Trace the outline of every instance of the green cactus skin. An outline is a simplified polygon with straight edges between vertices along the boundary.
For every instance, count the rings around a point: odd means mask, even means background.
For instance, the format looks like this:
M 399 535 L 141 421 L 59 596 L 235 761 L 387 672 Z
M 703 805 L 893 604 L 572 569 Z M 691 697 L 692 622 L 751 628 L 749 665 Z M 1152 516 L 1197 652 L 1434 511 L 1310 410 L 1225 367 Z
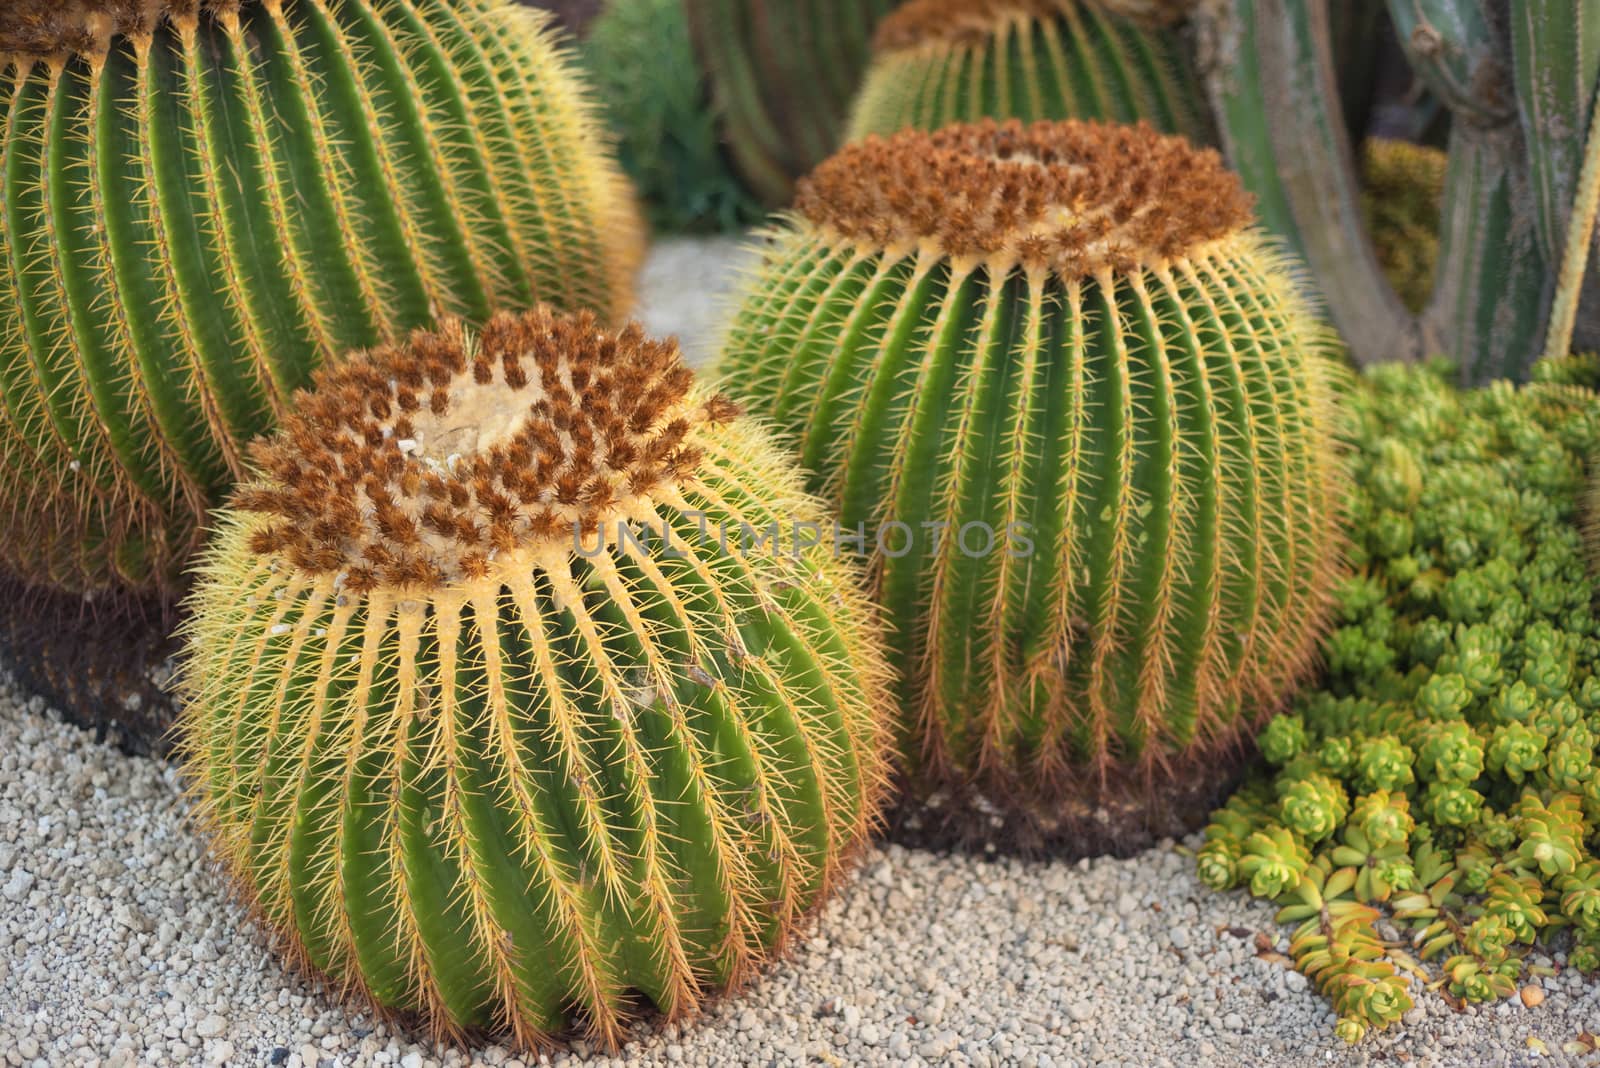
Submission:
M 880 25 L 874 58 L 850 116 L 849 139 L 911 127 L 926 129 L 984 118 L 1146 120 L 1165 132 L 1181 134 L 1202 145 L 1214 141 L 1204 89 L 1194 71 L 1189 47 L 1176 26 L 1119 16 L 1097 0 L 913 0 Z
M 1546 345 L 1553 312 L 1570 307 L 1554 301 L 1569 217 L 1577 190 L 1600 61 L 1600 0 L 1386 0 L 1387 16 L 1420 86 L 1450 113 L 1448 158 L 1438 231 L 1438 268 L 1426 308 L 1415 310 L 1387 284 L 1364 222 L 1349 115 L 1341 114 L 1341 80 L 1361 73 L 1342 41 L 1371 20 L 1371 0 L 1212 0 L 1195 8 L 1214 112 L 1231 163 L 1254 193 L 1267 228 L 1285 239 L 1307 262 L 1331 319 L 1361 367 L 1392 360 L 1417 362 L 1442 352 L 1458 365 L 1463 385 L 1481 385 L 1497 379 L 1528 380 Z M 1575 343 L 1579 351 L 1593 349 L 1600 334 L 1600 282 L 1591 268 L 1578 296 Z
M 497 308 L 527 306 L 537 299 L 620 314 L 638 252 L 631 202 L 620 174 L 604 156 L 589 105 L 541 16 L 496 0 L 248 0 L 166 5 L 107 2 L 99 15 L 36 0 L 19 0 L 0 17 L 0 430 L 0 561 L 26 580 L 70 590 L 169 588 L 202 535 L 204 516 L 243 472 L 242 443 L 274 426 L 315 365 L 341 352 L 397 337 L 440 311 L 480 321 Z
M 727 403 L 692 392 L 675 347 L 534 314 L 493 320 L 477 343 L 448 326 L 383 363 L 356 362 L 305 400 L 263 463 L 270 477 L 237 495 L 202 563 L 188 626 L 181 747 L 215 850 L 296 959 L 386 1009 L 418 1014 L 442 1038 L 488 1028 L 531 1050 L 579 1027 L 608 1048 L 620 1043 L 636 990 L 672 1019 L 689 1015 L 710 992 L 751 976 L 838 881 L 874 823 L 885 783 L 886 667 L 856 569 L 816 546 L 797 554 L 725 551 L 719 531 L 822 518 L 791 465 Z M 635 465 L 590 468 L 633 489 L 609 509 L 564 510 L 549 497 L 581 463 L 569 449 L 546 482 L 537 460 L 519 463 L 485 444 L 496 425 L 514 429 L 518 399 L 494 361 L 531 357 L 542 369 L 519 396 L 531 426 L 541 400 L 562 407 L 540 384 L 549 354 L 587 377 L 577 417 L 656 404 Z M 382 479 L 389 497 L 354 540 L 316 543 L 318 523 L 338 524 L 338 499 L 319 489 L 298 498 L 320 521 L 245 511 L 295 494 L 276 472 L 306 470 L 338 483 L 317 443 L 330 438 L 349 457 L 368 428 L 394 463 L 358 459 L 348 501 Z M 451 422 L 401 427 L 405 396 L 380 384 L 444 351 L 457 358 L 447 374 Z M 400 581 L 399 525 L 415 523 L 438 581 Z M 434 506 L 474 497 L 454 514 L 477 534 L 439 536 Z M 613 524 L 625 519 L 672 535 L 627 541 Z M 516 480 L 540 479 L 526 509 L 509 502 Z M 416 497 L 416 484 L 458 469 L 435 498 Z M 528 534 L 541 502 L 559 519 L 543 537 Z M 651 483 L 647 463 L 662 459 L 677 474 Z M 576 523 L 604 523 L 574 549 Z
M 786 206 L 793 195 L 793 182 L 827 157 L 840 142 L 846 116 L 870 57 L 871 38 L 877 22 L 900 0 L 683 0 L 700 63 L 708 75 L 730 153 L 749 186 L 770 207 Z
M 1336 511 L 1342 476 L 1329 422 L 1334 365 L 1311 312 L 1295 293 L 1295 269 L 1249 224 L 1248 200 L 1214 154 L 1146 129 L 1069 122 L 949 127 L 932 135 L 910 131 L 848 147 L 807 180 L 793 225 L 775 235 L 730 331 L 719 369 L 726 388 L 793 440 L 815 488 L 838 508 L 844 528 L 902 522 L 923 534 L 908 553 L 872 555 L 872 578 L 892 632 L 890 661 L 904 666 L 900 749 L 925 788 L 979 784 L 991 803 L 1059 808 L 1127 772 L 1142 805 L 1166 784 L 1211 774 L 1239 737 L 1311 667 L 1339 562 Z M 1036 551 L 968 556 L 953 534 L 975 521 L 1001 532 L 1025 524 Z M 1038 220 L 1054 217 L 1105 222 L 1086 245 Z M 1047 182 L 1061 182 L 1060 199 L 1014 208 Z M 1061 259 L 1042 263 L 1026 250 L 1054 243 Z M 923 523 L 950 524 L 936 546 Z M 1140 189 L 1163 189 L 1164 201 L 1148 202 Z

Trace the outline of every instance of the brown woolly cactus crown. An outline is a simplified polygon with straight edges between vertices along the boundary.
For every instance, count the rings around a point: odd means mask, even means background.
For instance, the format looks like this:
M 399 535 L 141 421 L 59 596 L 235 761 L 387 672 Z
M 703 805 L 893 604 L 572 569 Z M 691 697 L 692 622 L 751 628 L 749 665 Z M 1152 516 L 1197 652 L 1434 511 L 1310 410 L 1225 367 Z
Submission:
M 1075 120 L 1031 123 L 985 121 L 927 132 L 910 130 L 848 146 L 822 165 L 800 186 L 796 207 L 809 221 L 854 243 L 889 249 L 924 247 L 938 255 L 1049 270 L 1066 279 L 1159 265 L 1246 228 L 1252 222 L 1252 199 L 1214 150 L 1197 148 L 1181 138 L 1158 133 L 1147 125 L 1127 126 Z
M 315 391 L 303 395 L 281 434 L 255 449 L 265 480 L 240 492 L 236 507 L 278 517 L 255 533 L 251 547 L 260 554 L 281 554 L 302 570 L 316 574 L 342 573 L 355 591 L 383 586 L 426 588 L 486 577 L 497 555 L 573 545 L 575 532 L 591 532 L 611 517 L 627 517 L 657 487 L 692 477 L 702 452 L 686 440 L 699 424 L 728 422 L 738 410 L 722 397 L 697 398 L 675 342 L 648 339 L 637 325 L 609 333 L 589 313 L 566 318 L 541 309 L 520 315 L 501 313 L 472 340 L 454 320 L 434 332 L 416 331 L 405 345 L 383 347 L 320 375 Z
M 894 11 L 879 24 L 873 47 L 880 52 L 910 48 L 927 41 L 948 41 L 982 37 L 991 33 L 998 22 L 1008 18 L 1048 18 L 1081 0 L 912 0 Z M 1083 0 L 1114 14 L 1154 24 L 1177 22 L 1193 5 L 1193 0 Z
M 237 10 L 242 0 L 6 0 L 0 7 L 0 54 L 48 56 L 63 54 L 99 54 L 107 51 L 114 36 L 149 36 L 163 18 L 194 18 L 202 11 Z

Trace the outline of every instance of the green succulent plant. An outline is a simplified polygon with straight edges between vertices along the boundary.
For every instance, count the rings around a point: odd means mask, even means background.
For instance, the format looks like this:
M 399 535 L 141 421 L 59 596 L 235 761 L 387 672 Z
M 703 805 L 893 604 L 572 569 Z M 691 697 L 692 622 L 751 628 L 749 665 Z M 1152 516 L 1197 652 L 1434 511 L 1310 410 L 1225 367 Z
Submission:
M 1297 924 L 1288 950 L 1296 965 L 1332 1003 L 1339 1018 L 1336 1033 L 1348 1042 L 1356 1042 L 1374 1027 L 1383 1028 L 1393 1023 L 1413 1007 L 1407 974 L 1395 965 L 1389 949 L 1377 933 L 1378 910 L 1347 898 L 1356 878 L 1349 868 L 1330 870 L 1321 866 L 1307 865 L 1303 877 L 1283 895 L 1287 901 L 1276 917 L 1280 924 Z
M 500 0 L 203 0 L 187 2 L 10 0 L 0 8 L 0 60 L 7 75 L 0 166 L 0 562 L 28 581 L 74 590 L 168 588 L 203 535 L 205 515 L 245 471 L 245 443 L 276 425 L 316 365 L 345 351 L 399 337 L 438 311 L 481 321 L 496 309 L 541 301 L 617 314 L 626 308 L 638 249 L 630 193 L 603 151 L 587 101 L 542 17 Z
M 1600 707 L 1600 633 L 1576 523 L 1587 457 L 1600 439 L 1600 410 L 1591 391 L 1560 383 L 1561 370 L 1540 384 L 1459 392 L 1445 382 L 1450 369 L 1385 367 L 1368 373 L 1349 396 L 1344 430 L 1352 451 L 1351 558 L 1357 569 L 1336 591 L 1340 628 L 1328 640 L 1330 673 L 1323 690 L 1303 694 L 1259 734 L 1269 765 L 1214 815 L 1197 858 L 1199 876 L 1213 888 L 1243 887 L 1286 904 L 1279 920 L 1297 926 L 1295 959 L 1336 1007 L 1339 1033 L 1351 1041 L 1398 1018 L 1403 991 L 1414 979 L 1475 1003 L 1512 995 L 1529 968 L 1525 956 L 1536 941 L 1584 970 L 1600 961 L 1600 867 L 1591 850 L 1600 816 L 1592 751 Z M 1414 534 L 1405 544 L 1395 543 L 1384 521 L 1397 507 L 1407 510 Z M 1387 912 L 1406 935 L 1406 944 L 1385 944 L 1375 923 Z M 1323 983 L 1328 968 L 1351 968 L 1346 986 Z M 1573 928 L 1572 943 L 1556 940 L 1565 927 Z
M 1203 87 L 1195 73 L 1190 47 L 1178 28 L 1186 4 L 1167 1 L 1132 5 L 1098 0 L 910 0 L 881 22 L 875 39 L 873 59 L 851 113 L 848 135 L 852 140 L 911 127 L 932 130 L 953 122 L 972 122 L 983 118 L 1033 120 L 1078 118 L 1128 122 L 1142 120 L 1205 145 L 1215 140 Z
M 1169 785 L 1214 776 L 1236 740 L 1310 668 L 1339 564 L 1335 509 L 1341 480 L 1328 409 L 1334 371 L 1317 328 L 1289 282 L 1291 270 L 1251 228 L 1247 200 L 1214 153 L 1144 127 L 990 121 L 855 143 L 805 182 L 792 227 L 773 237 L 760 272 L 730 329 L 719 369 L 731 390 L 791 439 L 813 481 L 869 552 L 878 594 L 895 627 L 891 659 L 909 667 L 899 690 L 902 750 L 920 784 L 984 790 L 992 802 L 1059 816 L 1118 778 L 1131 779 L 1130 835 Z
M 1311 853 L 1292 831 L 1282 826 L 1270 826 L 1253 832 L 1242 841 L 1238 869 L 1239 878 L 1258 896 L 1274 898 L 1299 886 L 1311 862 Z
M 674 345 L 541 311 L 494 317 L 475 338 L 453 322 L 325 371 L 277 436 L 256 449 L 260 476 L 236 494 L 202 563 L 187 630 L 182 745 L 201 816 L 221 860 L 293 956 L 387 1009 L 414 1012 L 442 1036 L 489 1028 L 530 1049 L 578 1027 L 614 1048 L 640 993 L 672 1019 L 690 1015 L 709 994 L 750 976 L 835 886 L 875 822 L 886 782 L 886 666 L 855 568 L 814 546 L 781 553 L 728 551 L 724 532 L 777 519 L 821 520 L 791 467 L 725 399 L 696 391 Z
M 874 26 L 901 0 L 682 0 L 701 67 L 707 73 L 727 148 L 749 188 L 769 207 L 786 206 L 794 194 L 794 182 L 833 152 L 840 141 L 847 113 L 869 59 Z
M 722 143 L 721 125 L 691 43 L 684 0 L 611 0 L 587 29 L 582 48 L 583 62 L 616 141 L 619 163 L 634 183 L 656 228 L 667 232 L 739 229 L 761 220 L 766 211 L 738 174 Z
M 1380 848 L 1396 844 L 1405 844 L 1416 825 L 1409 811 L 1409 801 L 1406 795 L 1385 790 L 1379 790 L 1359 796 L 1351 807 L 1349 825 L 1357 829 L 1373 847 Z

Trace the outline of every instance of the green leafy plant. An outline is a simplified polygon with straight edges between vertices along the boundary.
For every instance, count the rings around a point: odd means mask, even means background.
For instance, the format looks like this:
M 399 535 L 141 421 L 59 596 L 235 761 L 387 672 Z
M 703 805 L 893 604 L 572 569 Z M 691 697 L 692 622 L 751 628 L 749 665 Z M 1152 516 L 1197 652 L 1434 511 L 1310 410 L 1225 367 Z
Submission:
M 0 7 L 0 62 L 6 73 L 0 172 L 0 561 L 28 581 L 78 591 L 112 588 L 169 589 L 202 536 L 205 516 L 245 470 L 244 443 L 275 425 L 319 362 L 401 335 L 439 311 L 481 321 L 496 309 L 541 301 L 617 314 L 627 306 L 638 249 L 630 193 L 607 157 L 567 58 L 535 14 L 499 0 L 345 0 L 220 0 L 172 5 L 121 0 L 10 0 Z
M 583 46 L 584 62 L 615 137 L 620 164 L 634 182 L 657 228 L 668 232 L 738 229 L 760 220 L 766 212 L 735 171 L 721 143 L 721 126 L 691 44 L 683 0 L 612 0 L 589 27 Z
M 1600 642 L 1576 519 L 1586 457 L 1600 438 L 1600 406 L 1589 390 L 1548 382 L 1459 392 L 1445 381 L 1449 369 L 1388 366 L 1370 372 L 1349 397 L 1355 573 L 1338 588 L 1339 627 L 1326 642 L 1330 673 L 1324 689 L 1302 696 L 1259 735 L 1268 769 L 1214 814 L 1197 861 L 1201 879 L 1220 890 L 1239 885 L 1284 904 L 1279 921 L 1297 925 L 1290 956 L 1333 1002 L 1347 1040 L 1394 1022 L 1410 1004 L 1409 987 L 1438 982 L 1454 997 L 1481 1002 L 1515 993 L 1529 946 L 1566 927 L 1575 933 L 1569 964 L 1591 970 L 1600 913 L 1600 865 L 1590 851 L 1600 807 L 1593 749 L 1600 718 Z M 1406 937 L 1385 942 L 1376 926 L 1385 911 Z M 1557 367 L 1540 374 L 1558 380 L 1570 370 Z
M 1339 564 L 1334 505 L 1342 491 L 1323 338 L 1292 285 L 1293 271 L 1252 226 L 1247 197 L 1215 153 L 1141 126 L 989 121 L 859 142 L 843 150 L 804 182 L 793 226 L 776 236 L 729 334 L 719 369 L 730 389 L 790 437 L 813 480 L 870 553 L 877 592 L 894 627 L 892 661 L 909 666 L 899 691 L 902 752 L 922 788 L 980 789 L 989 802 L 1059 831 L 1070 849 L 1135 848 L 1169 812 L 1173 791 L 1213 789 L 1241 732 L 1310 669 Z
M 542 311 L 493 318 L 476 338 L 453 323 L 324 372 L 277 437 L 256 448 L 261 477 L 237 493 L 204 560 L 188 626 L 181 736 L 189 775 L 216 852 L 294 957 L 385 1008 L 417 1013 L 442 1036 L 493 1028 L 529 1049 L 577 1027 L 615 1047 L 639 992 L 672 1019 L 689 1016 L 709 993 L 748 977 L 830 891 L 874 824 L 885 784 L 886 668 L 855 569 L 816 546 L 791 552 L 729 552 L 721 538 L 745 524 L 821 520 L 794 472 L 727 400 L 695 391 L 674 345 Z
M 850 139 L 912 127 L 927 129 L 984 118 L 1146 120 L 1165 132 L 1180 133 L 1201 144 L 1214 140 L 1204 93 L 1177 25 L 1185 5 L 1172 3 L 1121 5 L 1093 0 L 912 0 L 889 15 L 878 27 L 873 60 L 851 113 Z M 1119 11 L 1133 5 L 1132 15 Z

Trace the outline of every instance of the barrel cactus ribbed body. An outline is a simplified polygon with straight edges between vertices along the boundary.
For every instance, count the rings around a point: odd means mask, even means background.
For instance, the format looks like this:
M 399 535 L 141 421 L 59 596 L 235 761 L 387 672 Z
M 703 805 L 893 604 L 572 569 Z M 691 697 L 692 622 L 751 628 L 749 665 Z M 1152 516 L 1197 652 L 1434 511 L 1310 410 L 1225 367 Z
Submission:
M 885 778 L 885 668 L 872 614 L 852 566 L 818 548 L 739 552 L 734 531 L 818 519 L 793 470 L 723 398 L 696 393 L 673 345 L 542 311 L 495 317 L 475 339 L 451 324 L 328 370 L 258 457 L 262 472 L 223 514 L 191 601 L 181 745 L 218 853 L 303 961 L 388 1008 L 417 1013 L 444 1035 L 490 1027 L 529 1047 L 576 1026 L 614 1045 L 637 990 L 672 1017 L 691 1012 L 706 992 L 746 976 L 826 894 L 874 821 Z
M 1215 153 L 1148 129 L 1077 122 L 985 123 L 870 139 L 841 151 L 803 183 L 793 228 L 777 236 L 728 338 L 721 368 L 731 389 L 790 436 L 848 533 L 865 533 L 901 683 L 901 748 L 923 789 L 972 787 L 1066 849 L 1132 848 L 1183 810 L 1251 727 L 1311 667 L 1338 563 L 1339 470 L 1328 410 L 1335 366 L 1282 258 L 1250 224 L 1249 200 Z
M 204 516 L 241 474 L 243 443 L 275 425 L 315 365 L 339 353 L 401 336 L 439 311 L 481 321 L 499 307 L 528 307 L 536 300 L 621 313 L 636 252 L 631 199 L 595 132 L 588 105 L 540 17 L 500 0 L 9 0 L 0 6 L 0 183 L 0 561 L 28 581 L 71 590 L 168 586 L 200 539 Z
M 912 127 L 926 129 L 984 118 L 1145 120 L 1164 130 L 1207 144 L 1214 138 L 1206 99 L 1180 28 L 1185 0 L 1118 3 L 1111 0 L 912 0 L 879 24 L 873 59 L 851 114 L 850 139 Z
M 868 61 L 874 27 L 900 0 L 683 0 L 699 59 L 709 78 L 731 156 L 750 187 L 771 206 L 787 205 L 792 195 L 794 181 L 828 156 L 839 144 L 848 110 Z

